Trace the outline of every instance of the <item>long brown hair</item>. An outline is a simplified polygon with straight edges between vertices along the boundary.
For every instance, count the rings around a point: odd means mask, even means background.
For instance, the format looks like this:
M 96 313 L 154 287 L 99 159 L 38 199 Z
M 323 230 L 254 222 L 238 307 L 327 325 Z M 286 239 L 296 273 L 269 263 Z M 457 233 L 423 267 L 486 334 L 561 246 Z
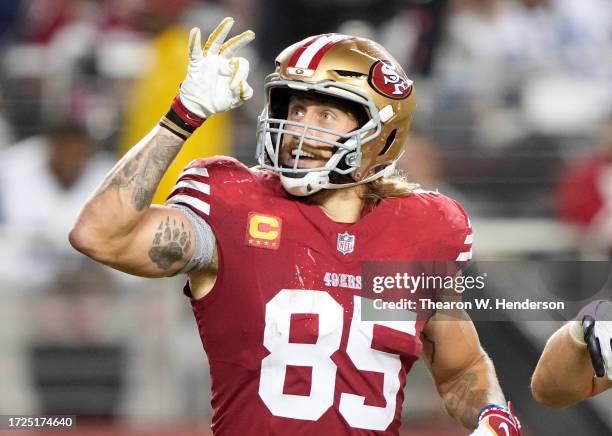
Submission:
M 365 188 L 361 196 L 363 200 L 363 210 L 370 210 L 377 206 L 383 200 L 389 198 L 397 198 L 406 197 L 412 194 L 420 185 L 416 183 L 412 183 L 408 181 L 406 176 L 403 172 L 397 171 L 392 176 L 384 177 L 374 180 L 363 185 Z M 312 204 L 321 204 L 325 198 L 334 193 L 335 189 L 324 189 L 310 196 L 296 198 L 305 203 Z
M 406 175 L 398 171 L 392 176 L 380 178 L 365 184 L 366 188 L 365 192 L 362 197 L 364 201 L 364 208 L 373 208 L 386 198 L 397 198 L 406 197 L 412 194 L 420 185 L 416 183 L 412 183 L 408 181 Z

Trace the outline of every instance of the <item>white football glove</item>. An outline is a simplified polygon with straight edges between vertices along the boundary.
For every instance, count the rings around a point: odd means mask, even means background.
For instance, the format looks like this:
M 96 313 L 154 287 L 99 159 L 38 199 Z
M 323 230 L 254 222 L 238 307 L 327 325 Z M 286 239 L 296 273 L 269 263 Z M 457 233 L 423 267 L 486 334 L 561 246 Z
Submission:
M 245 101 L 252 97 L 253 91 L 247 82 L 249 67 L 248 61 L 244 58 L 234 56 L 240 49 L 254 39 L 255 33 L 249 30 L 224 42 L 234 22 L 234 18 L 226 17 L 211 34 L 203 48 L 201 44 L 201 35 L 199 27 L 191 29 L 189 40 L 189 62 L 187 75 L 180 87 L 180 100 L 187 110 L 200 117 L 207 118 L 215 113 L 224 112 L 239 106 Z
M 607 375 L 608 379 L 612 380 L 612 302 L 604 300 L 597 300 L 584 307 L 579 313 L 577 321 L 571 321 L 569 332 L 571 336 L 576 342 L 586 345 L 597 377 L 603 377 Z

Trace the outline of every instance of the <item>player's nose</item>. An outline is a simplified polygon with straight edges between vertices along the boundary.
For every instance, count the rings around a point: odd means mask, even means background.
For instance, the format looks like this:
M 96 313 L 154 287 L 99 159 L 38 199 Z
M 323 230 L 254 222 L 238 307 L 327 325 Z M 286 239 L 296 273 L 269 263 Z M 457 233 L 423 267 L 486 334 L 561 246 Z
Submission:
M 316 116 L 315 111 L 309 110 L 305 110 L 302 120 L 303 123 L 309 125 L 315 125 L 316 123 Z
M 318 119 L 315 115 L 308 115 L 303 118 L 302 122 L 310 127 L 304 128 L 306 131 L 304 135 L 314 137 L 321 137 L 325 135 L 325 133 L 315 128 L 320 127 Z M 313 139 L 306 137 L 304 142 L 313 141 Z

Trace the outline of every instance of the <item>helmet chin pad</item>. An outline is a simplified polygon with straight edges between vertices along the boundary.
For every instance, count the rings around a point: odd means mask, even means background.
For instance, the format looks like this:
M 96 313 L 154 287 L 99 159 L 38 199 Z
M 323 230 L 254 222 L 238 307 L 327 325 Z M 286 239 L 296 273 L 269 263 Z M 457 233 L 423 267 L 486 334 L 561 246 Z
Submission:
M 280 178 L 281 184 L 288 193 L 295 196 L 309 196 L 325 188 L 329 183 L 329 171 L 312 171 L 314 172 L 303 173 L 303 176 L 299 177 L 290 177 L 294 174 L 288 175 L 281 173 Z

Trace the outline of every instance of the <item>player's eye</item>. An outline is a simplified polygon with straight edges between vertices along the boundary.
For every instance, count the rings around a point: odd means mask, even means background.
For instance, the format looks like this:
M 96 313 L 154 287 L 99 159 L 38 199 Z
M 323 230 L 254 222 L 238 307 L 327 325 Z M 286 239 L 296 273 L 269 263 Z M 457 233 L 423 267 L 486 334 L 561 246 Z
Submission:
M 290 115 L 294 118 L 302 117 L 304 116 L 304 112 L 302 109 L 298 108 L 292 108 L 290 111 Z
M 322 113 L 321 117 L 326 121 L 331 121 L 335 119 L 336 118 L 334 114 L 330 111 L 326 111 Z

